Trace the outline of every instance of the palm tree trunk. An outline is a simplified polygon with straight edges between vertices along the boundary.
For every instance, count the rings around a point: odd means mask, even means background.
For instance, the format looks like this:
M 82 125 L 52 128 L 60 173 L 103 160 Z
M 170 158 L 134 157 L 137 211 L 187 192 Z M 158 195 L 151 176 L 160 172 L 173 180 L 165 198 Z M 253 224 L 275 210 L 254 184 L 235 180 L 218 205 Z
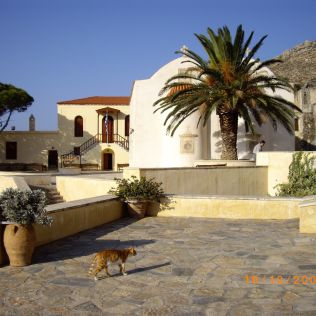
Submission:
M 238 120 L 238 116 L 237 112 L 231 111 L 229 112 L 219 114 L 221 134 L 222 140 L 222 148 L 221 159 L 226 160 L 238 160 L 237 151 L 237 142 Z

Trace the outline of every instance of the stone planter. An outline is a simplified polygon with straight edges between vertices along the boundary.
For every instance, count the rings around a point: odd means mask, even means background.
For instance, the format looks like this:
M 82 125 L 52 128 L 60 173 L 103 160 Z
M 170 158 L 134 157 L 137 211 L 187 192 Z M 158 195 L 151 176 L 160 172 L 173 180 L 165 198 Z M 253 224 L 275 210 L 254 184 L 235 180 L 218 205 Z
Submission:
M 148 207 L 149 202 L 147 201 L 128 200 L 126 201 L 127 205 L 128 212 L 131 217 L 139 219 L 144 218 L 146 211 Z
M 4 245 L 9 258 L 10 264 L 12 266 L 17 267 L 29 265 L 31 264 L 32 257 L 35 246 L 36 238 L 34 227 L 31 225 L 22 225 L 14 223 L 15 224 L 8 224 L 5 229 L 4 234 Z

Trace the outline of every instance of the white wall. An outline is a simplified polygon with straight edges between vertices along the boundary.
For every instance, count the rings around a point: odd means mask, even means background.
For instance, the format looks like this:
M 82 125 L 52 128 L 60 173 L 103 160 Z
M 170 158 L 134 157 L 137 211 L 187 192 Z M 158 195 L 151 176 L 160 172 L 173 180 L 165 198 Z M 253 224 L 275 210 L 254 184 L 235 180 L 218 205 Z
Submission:
M 178 68 L 185 68 L 187 64 L 180 64 L 185 59 L 182 57 L 171 62 L 160 69 L 148 80 L 139 80 L 135 81 L 130 105 L 131 109 L 131 127 L 134 131 L 130 136 L 130 166 L 137 167 L 158 167 L 193 166 L 194 161 L 202 158 L 202 128 L 204 133 L 207 131 L 201 127 L 196 128 L 199 114 L 197 113 L 186 119 L 179 127 L 173 137 L 166 135 L 166 126 L 163 125 L 166 115 L 159 112 L 153 113 L 155 109 L 152 104 L 158 99 L 158 95 L 165 82 L 171 76 L 178 73 Z M 185 134 L 193 134 L 198 135 L 194 138 L 194 153 L 180 153 L 180 135 Z
M 163 125 L 166 115 L 159 112 L 153 113 L 155 109 L 152 105 L 159 97 L 159 92 L 167 80 L 173 75 L 177 74 L 180 68 L 184 68 L 191 65 L 187 63 L 180 63 L 188 58 L 181 57 L 172 61 L 161 68 L 150 78 L 146 80 L 139 80 L 135 81 L 131 99 L 131 127 L 134 131 L 130 137 L 130 167 L 188 167 L 193 166 L 195 160 L 204 159 L 220 159 L 221 153 L 221 139 L 219 119 L 215 112 L 213 112 L 210 120 L 205 128 L 195 128 L 199 117 L 199 113 L 195 113 L 188 118 L 179 126 L 177 131 L 173 137 L 166 135 L 166 126 Z M 254 146 L 259 139 L 266 139 L 266 145 L 264 150 L 294 150 L 295 142 L 294 136 L 289 134 L 279 123 L 276 133 L 269 122 L 260 127 L 255 124 L 256 135 L 246 134 L 243 120 L 239 118 L 237 145 L 239 159 L 248 159 L 252 158 L 252 151 Z M 180 135 L 190 133 L 198 135 L 194 139 L 195 150 L 193 154 L 184 154 L 180 152 Z M 290 92 L 277 90 L 276 95 L 281 96 L 290 101 L 294 102 L 294 95 Z M 272 76 L 272 72 L 268 69 L 261 70 L 267 72 Z

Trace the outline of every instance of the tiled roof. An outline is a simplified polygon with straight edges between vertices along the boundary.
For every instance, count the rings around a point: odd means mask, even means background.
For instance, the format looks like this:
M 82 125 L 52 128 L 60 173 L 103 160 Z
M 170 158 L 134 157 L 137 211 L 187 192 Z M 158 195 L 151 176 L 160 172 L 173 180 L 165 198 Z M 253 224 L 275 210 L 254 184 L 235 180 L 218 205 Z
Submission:
M 95 97 L 90 97 L 72 100 L 58 102 L 57 104 L 63 104 L 86 105 L 90 104 L 99 105 L 101 104 L 106 105 L 129 105 L 130 101 L 130 97 L 122 96 L 93 96 Z

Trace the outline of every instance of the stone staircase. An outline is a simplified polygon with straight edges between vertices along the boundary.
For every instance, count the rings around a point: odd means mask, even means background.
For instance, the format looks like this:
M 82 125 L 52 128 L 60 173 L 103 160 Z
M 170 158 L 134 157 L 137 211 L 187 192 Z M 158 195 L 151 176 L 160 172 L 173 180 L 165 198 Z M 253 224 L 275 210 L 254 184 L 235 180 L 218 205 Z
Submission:
M 42 190 L 46 193 L 47 201 L 47 205 L 55 204 L 65 202 L 65 201 L 58 191 L 55 185 L 44 185 L 40 186 L 30 186 L 31 190 L 35 190 L 38 189 Z

